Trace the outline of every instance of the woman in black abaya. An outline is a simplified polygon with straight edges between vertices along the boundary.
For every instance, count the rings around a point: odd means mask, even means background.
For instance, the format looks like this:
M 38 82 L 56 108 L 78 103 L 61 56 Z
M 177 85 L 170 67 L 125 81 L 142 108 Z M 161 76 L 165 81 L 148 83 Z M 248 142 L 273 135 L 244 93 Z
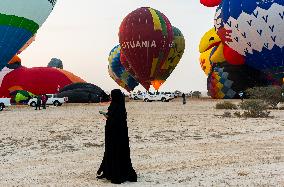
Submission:
M 119 89 L 114 89 L 116 90 L 112 90 L 111 95 L 112 100 L 110 105 L 106 114 L 104 114 L 107 119 L 105 129 L 105 151 L 104 155 L 103 160 L 97 173 L 99 179 L 105 178 L 109 180 L 113 183 L 118 184 L 122 183 L 126 181 L 135 182 L 137 181 L 137 176 L 135 171 L 132 166 L 130 155 L 129 141 L 127 123 L 127 113 L 125 107 L 125 101 L 124 96 Z

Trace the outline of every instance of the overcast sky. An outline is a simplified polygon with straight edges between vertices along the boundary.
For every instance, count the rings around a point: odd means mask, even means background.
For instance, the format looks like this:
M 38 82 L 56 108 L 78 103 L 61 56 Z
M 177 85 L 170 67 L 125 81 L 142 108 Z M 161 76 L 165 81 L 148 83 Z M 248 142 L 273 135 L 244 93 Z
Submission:
M 202 6 L 198 0 L 79 0 L 59 0 L 53 12 L 41 29 L 38 32 L 36 40 L 30 47 L 20 55 L 24 66 L 33 67 L 46 66 L 52 57 L 60 58 L 64 64 L 64 69 L 69 71 L 89 82 L 97 85 L 106 90 L 110 90 L 115 88 L 119 88 L 113 80 L 109 77 L 107 69 L 108 61 L 108 55 L 111 49 L 119 43 L 118 34 L 119 26 L 124 17 L 132 11 L 143 6 L 148 6 L 163 12 L 169 19 L 171 24 L 179 28 L 184 34 L 186 41 L 186 48 L 184 56 L 178 66 L 167 81 L 160 89 L 169 91 L 180 90 L 186 92 L 193 90 L 206 91 L 206 77 L 201 69 L 198 61 L 199 57 L 198 47 L 200 39 L 204 33 L 213 27 L 214 9 L 210 9 Z M 142 90 L 142 86 L 137 88 Z

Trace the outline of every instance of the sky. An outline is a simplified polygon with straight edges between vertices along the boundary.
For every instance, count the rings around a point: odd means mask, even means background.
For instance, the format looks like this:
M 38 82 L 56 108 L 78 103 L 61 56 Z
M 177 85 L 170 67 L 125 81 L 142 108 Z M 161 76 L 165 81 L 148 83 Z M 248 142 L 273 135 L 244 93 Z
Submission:
M 202 91 L 206 91 L 207 78 L 201 69 L 199 63 L 199 53 L 198 48 L 200 39 L 209 29 L 213 27 L 215 9 L 206 8 L 199 3 L 199 0 L 97 0 L 58 0 L 53 12 L 48 19 L 37 33 L 36 41 L 20 55 L 23 65 L 29 67 L 35 67 L 46 66 L 51 58 L 55 57 L 61 59 L 64 65 L 64 69 L 71 72 L 89 82 L 99 86 L 107 91 L 120 87 L 109 77 L 107 69 L 109 51 L 119 43 L 118 33 L 121 22 L 129 13 L 138 8 L 147 6 L 159 10 L 167 16 L 172 24 L 181 30 L 186 40 L 186 49 L 183 57 L 177 67 L 160 90 L 163 91 L 172 91 L 179 90 L 184 92 L 188 92 L 197 90 Z M 136 90 L 144 90 L 140 85 Z

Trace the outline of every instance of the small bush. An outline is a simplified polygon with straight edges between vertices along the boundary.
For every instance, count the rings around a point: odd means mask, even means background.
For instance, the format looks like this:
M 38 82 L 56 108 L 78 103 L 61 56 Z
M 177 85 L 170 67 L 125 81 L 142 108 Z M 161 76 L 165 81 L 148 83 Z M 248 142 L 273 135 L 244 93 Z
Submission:
M 254 99 L 263 100 L 266 104 L 270 106 L 274 109 L 278 108 L 277 107 L 277 104 L 282 101 L 281 90 L 282 88 L 278 86 L 271 86 L 267 87 L 255 87 L 247 90 L 246 92 L 249 96 L 250 99 Z
M 269 117 L 270 113 L 267 109 L 268 108 L 268 104 L 260 100 L 249 100 L 240 104 L 240 108 L 246 111 L 240 116 L 247 118 L 265 118 Z
M 219 103 L 216 104 L 216 109 L 221 109 L 234 110 L 238 108 L 237 105 L 234 104 L 230 102 L 226 101 Z
M 238 117 L 239 118 L 243 117 L 242 116 L 242 114 L 238 111 L 237 110 L 234 114 L 234 116 Z
M 221 116 L 224 118 L 231 118 L 232 116 L 232 114 L 231 113 L 226 111 L 227 112 L 223 112 L 225 113 Z

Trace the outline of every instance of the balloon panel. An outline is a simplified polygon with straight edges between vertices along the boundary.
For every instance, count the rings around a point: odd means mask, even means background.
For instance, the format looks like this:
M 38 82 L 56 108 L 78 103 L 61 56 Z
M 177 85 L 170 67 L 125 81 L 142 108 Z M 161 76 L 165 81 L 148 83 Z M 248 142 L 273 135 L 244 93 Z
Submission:
M 230 99 L 239 98 L 238 94 L 240 91 L 244 91 L 249 88 L 261 86 L 267 86 L 273 84 L 272 82 L 268 80 L 265 74 L 246 65 L 232 65 L 227 63 L 223 63 L 216 66 L 214 66 L 212 71 L 209 75 L 208 80 L 208 91 L 213 99 Z
M 155 79 L 156 83 L 158 80 L 159 84 L 154 85 L 152 84 L 156 90 L 158 90 L 160 87 L 166 80 L 171 74 L 174 70 L 180 61 L 183 55 L 185 48 L 185 39 L 182 33 L 178 28 L 174 27 L 173 26 L 174 39 L 172 44 L 170 50 L 169 54 L 165 62 L 161 67 L 160 70 L 158 67 L 157 70 L 157 76 L 156 74 Z
M 224 29 L 230 33 L 226 35 L 220 34 L 222 39 L 229 47 L 245 57 L 245 63 L 248 65 L 264 72 L 272 75 L 276 78 L 284 78 L 284 34 L 284 0 L 267 1 L 249 0 L 251 1 L 243 0 L 223 0 L 220 6 L 217 10 L 215 20 L 215 27 L 219 30 Z
M 53 9 L 53 8 L 57 0 L 1 0 L 0 3 L 0 70 L 4 68 L 11 59 L 26 43 L 37 31 L 47 18 Z

